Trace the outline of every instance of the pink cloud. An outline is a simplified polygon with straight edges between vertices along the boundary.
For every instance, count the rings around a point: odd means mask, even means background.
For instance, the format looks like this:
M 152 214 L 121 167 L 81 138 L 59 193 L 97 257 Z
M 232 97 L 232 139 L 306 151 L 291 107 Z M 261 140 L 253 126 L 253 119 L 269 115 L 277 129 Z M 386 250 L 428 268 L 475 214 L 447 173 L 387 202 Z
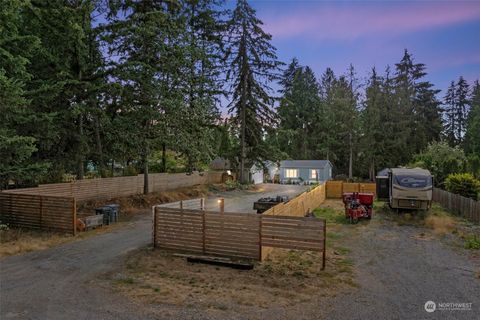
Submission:
M 437 2 L 406 3 L 402 4 L 394 3 L 384 3 L 374 6 L 370 3 L 361 5 L 355 4 L 350 6 L 344 5 L 337 5 L 330 3 L 322 3 L 307 10 L 299 6 L 302 9 L 290 11 L 284 14 L 272 14 L 261 17 L 264 22 L 266 30 L 276 38 L 283 38 L 306 37 L 319 40 L 326 39 L 346 40 L 381 34 L 395 35 L 424 30 L 480 19 L 480 2 Z

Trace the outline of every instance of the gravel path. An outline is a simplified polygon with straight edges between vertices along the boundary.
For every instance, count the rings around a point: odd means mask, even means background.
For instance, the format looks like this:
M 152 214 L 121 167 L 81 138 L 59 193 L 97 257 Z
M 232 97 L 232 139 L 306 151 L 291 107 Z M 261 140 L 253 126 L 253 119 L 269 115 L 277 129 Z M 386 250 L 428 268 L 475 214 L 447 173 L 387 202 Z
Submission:
M 128 252 L 148 245 L 151 240 L 151 216 L 147 214 L 130 223 L 124 227 L 111 232 L 87 239 L 66 244 L 46 250 L 0 259 L 0 319 L 151 319 L 151 317 L 143 312 L 142 308 L 100 287 L 94 283 L 97 278 L 115 268 L 116 265 L 121 263 Z M 241 212 L 252 212 L 253 201 L 264 196 L 288 195 L 292 197 L 304 190 L 302 186 L 264 185 L 264 190 L 260 192 L 237 191 L 218 194 L 207 201 L 207 208 L 213 208 L 218 197 L 224 197 L 226 201 L 226 210 Z
M 350 226 L 356 228 L 346 244 L 352 251 L 352 257 L 358 273 L 357 278 L 360 287 L 349 294 L 339 296 L 328 302 L 329 310 L 325 315 L 325 319 L 480 319 L 480 282 L 475 273 L 480 271 L 479 261 L 460 248 L 456 249 L 430 234 L 429 230 L 423 228 L 403 225 L 377 217 L 370 224 Z M 439 309 L 441 302 L 450 303 L 472 303 L 470 311 L 447 311 Z M 425 312 L 425 304 L 428 300 L 437 303 L 437 310 L 431 313 Z

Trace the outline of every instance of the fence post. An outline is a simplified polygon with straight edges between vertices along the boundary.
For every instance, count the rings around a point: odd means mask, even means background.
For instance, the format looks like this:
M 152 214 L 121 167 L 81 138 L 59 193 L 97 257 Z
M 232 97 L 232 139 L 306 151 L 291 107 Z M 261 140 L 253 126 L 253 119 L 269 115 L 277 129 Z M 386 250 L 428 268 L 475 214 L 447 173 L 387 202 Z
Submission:
M 152 206 L 152 215 L 153 233 L 152 231 L 153 239 L 153 248 L 157 247 L 156 246 L 157 230 L 157 219 L 156 206 Z
M 220 213 L 223 214 L 224 214 L 224 198 L 221 198 L 218 200 L 219 204 Z
M 76 214 L 76 199 L 77 198 L 73 197 L 72 206 L 73 225 L 73 235 L 76 236 L 76 225 L 77 221 Z
M 200 207 L 202 211 L 205 210 L 205 198 L 201 198 L 200 201 Z
M 202 253 L 205 254 L 206 252 L 206 234 L 205 236 L 206 230 L 206 223 L 205 212 L 202 208 Z
M 326 269 L 325 268 L 326 254 L 326 221 L 324 218 L 323 229 L 323 248 L 322 265 L 322 270 Z
M 180 208 L 183 212 L 183 200 L 181 200 L 180 203 Z
M 43 213 L 43 196 L 39 196 L 40 201 L 39 206 L 40 211 L 39 214 L 39 219 L 40 229 L 42 229 Z
M 259 220 L 259 255 L 258 260 L 261 261 L 262 261 L 262 216 L 264 215 L 257 215 Z

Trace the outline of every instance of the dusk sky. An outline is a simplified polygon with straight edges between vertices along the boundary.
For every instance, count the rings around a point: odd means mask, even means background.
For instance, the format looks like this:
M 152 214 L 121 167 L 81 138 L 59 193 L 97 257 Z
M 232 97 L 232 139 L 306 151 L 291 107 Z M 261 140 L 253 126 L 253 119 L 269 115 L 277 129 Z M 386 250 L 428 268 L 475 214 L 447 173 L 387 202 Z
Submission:
M 338 1 L 249 1 L 257 11 L 257 15 L 264 23 L 264 29 L 272 34 L 279 58 L 286 63 L 296 56 L 302 65 L 308 65 L 314 70 L 318 78 L 328 66 L 337 74 L 344 74 L 350 62 L 354 65 L 360 78 L 367 78 L 373 65 L 382 73 L 388 63 L 391 67 L 401 59 L 405 47 L 413 54 L 416 62 L 426 63 L 428 78 L 437 88 L 443 91 L 438 95 L 442 97 L 451 80 L 456 80 L 462 75 L 471 83 L 480 77 L 480 1 L 358 1 L 352 2 Z M 229 8 L 234 5 L 233 1 L 228 3 Z

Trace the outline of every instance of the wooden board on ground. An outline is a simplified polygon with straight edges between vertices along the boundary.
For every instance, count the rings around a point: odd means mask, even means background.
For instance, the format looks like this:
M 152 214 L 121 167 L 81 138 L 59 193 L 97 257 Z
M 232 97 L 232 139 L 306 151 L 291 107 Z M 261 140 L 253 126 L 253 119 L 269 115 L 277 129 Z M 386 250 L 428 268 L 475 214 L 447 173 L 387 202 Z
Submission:
M 186 258 L 188 262 L 195 263 L 202 263 L 215 265 L 228 267 L 236 269 L 249 270 L 253 269 L 254 265 L 254 261 L 242 260 L 238 260 L 229 258 L 213 256 L 204 255 L 182 254 L 173 254 L 179 257 Z

